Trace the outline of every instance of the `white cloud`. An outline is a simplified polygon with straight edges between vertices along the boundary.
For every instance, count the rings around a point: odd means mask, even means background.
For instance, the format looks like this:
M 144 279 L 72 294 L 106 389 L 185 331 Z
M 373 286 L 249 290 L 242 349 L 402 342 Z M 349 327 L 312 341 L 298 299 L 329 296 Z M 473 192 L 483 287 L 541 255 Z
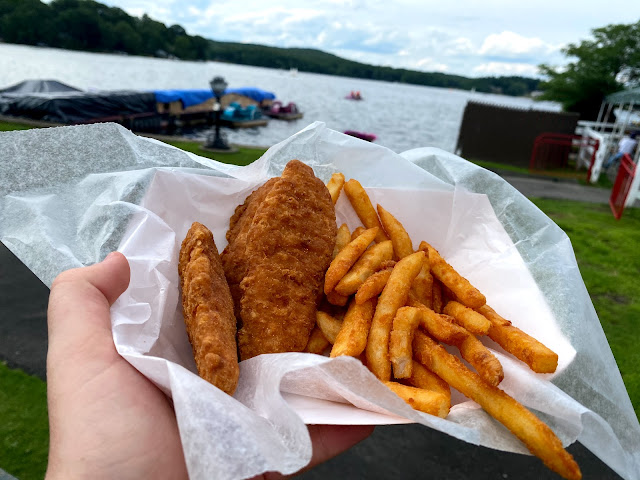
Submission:
M 107 4 L 120 8 L 130 15 L 137 17 L 142 17 L 145 13 L 151 18 L 169 25 L 176 23 L 174 19 L 173 23 L 170 19 L 175 18 L 177 12 L 174 9 L 173 0 L 167 1 L 157 1 L 141 0 L 133 2 L 128 2 L 120 0 L 113 1 L 101 2 Z
M 99 0 L 109 5 L 119 6 L 132 15 L 140 16 L 144 13 L 168 26 L 176 23 L 182 25 L 188 33 L 215 40 L 289 47 L 317 48 L 337 55 L 367 63 L 428 71 L 444 71 L 465 75 L 538 74 L 536 64 L 545 63 L 562 66 L 567 60 L 559 50 L 561 46 L 590 37 L 590 29 L 613 23 L 628 23 L 628 18 L 639 18 L 640 3 L 626 0 L 608 0 L 607 8 L 594 16 L 594 4 L 574 1 L 563 2 L 542 0 L 537 9 L 504 0 L 444 2 L 405 0 L 392 4 L 387 0 L 298 0 L 244 0 L 241 4 L 236 0 Z
M 139 7 L 134 7 L 136 8 L 124 8 L 125 12 L 132 16 L 138 17 L 142 17 L 146 12 L 143 8 Z
M 449 66 L 443 63 L 437 61 L 432 58 L 424 58 L 417 61 L 413 64 L 413 68 L 425 71 L 432 71 L 445 72 L 449 70 Z
M 486 37 L 477 54 L 488 56 L 517 57 L 544 54 L 549 54 L 559 49 L 559 47 L 550 44 L 537 37 L 526 37 L 510 31 L 504 31 L 498 34 L 491 34 Z
M 217 4 L 211 4 L 204 12 L 200 24 L 209 24 L 213 21 L 219 24 L 226 25 L 234 25 L 243 27 L 249 32 L 254 26 L 269 24 L 271 28 L 276 30 L 282 28 L 284 25 L 297 23 L 325 16 L 324 12 L 318 10 L 302 8 L 293 8 L 289 9 L 282 7 L 271 7 L 259 9 L 233 9 L 233 11 L 226 12 Z
M 489 62 L 475 66 L 472 71 L 479 76 L 515 75 L 526 76 L 536 76 L 538 73 L 537 65 L 522 63 L 494 62 Z
M 469 38 L 463 37 L 459 37 L 454 39 L 447 44 L 444 49 L 444 55 L 466 55 L 475 53 L 476 49 L 473 43 Z

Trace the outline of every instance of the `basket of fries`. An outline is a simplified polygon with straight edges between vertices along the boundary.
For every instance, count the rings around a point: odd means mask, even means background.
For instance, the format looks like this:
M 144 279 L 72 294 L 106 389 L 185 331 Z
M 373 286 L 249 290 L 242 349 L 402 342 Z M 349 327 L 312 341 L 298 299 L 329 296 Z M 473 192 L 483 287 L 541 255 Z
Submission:
M 177 159 L 175 150 L 120 132 L 145 167 L 132 176 L 131 166 L 107 175 L 122 183 L 118 189 L 108 185 L 102 195 L 84 186 L 59 185 L 70 195 L 77 193 L 84 226 L 109 217 L 108 226 L 79 232 L 85 240 L 69 239 L 70 251 L 85 264 L 88 250 L 98 257 L 115 242 L 132 266 L 130 287 L 112 307 L 113 338 L 120 353 L 173 399 L 190 478 L 246 478 L 271 470 L 291 475 L 309 462 L 312 448 L 305 424 L 391 424 L 416 422 L 474 444 L 506 451 L 534 454 L 564 478 L 581 478 L 579 467 L 564 448 L 578 440 L 625 478 L 636 478 L 640 465 L 635 444 L 640 428 L 578 269 L 568 238 L 550 219 L 499 177 L 439 149 L 417 149 L 398 155 L 382 147 L 354 139 L 315 123 L 269 150 L 261 159 L 246 167 L 232 167 L 192 156 Z M 324 239 L 331 230 L 331 247 L 323 267 L 307 339 L 293 351 L 246 355 L 239 364 L 237 383 L 225 392 L 200 376 L 183 313 L 179 260 L 182 243 L 195 222 L 206 226 L 220 253 L 228 246 L 230 221 L 250 195 L 273 178 L 280 178 L 293 158 L 306 165 L 325 186 L 336 217 L 334 229 L 315 233 Z M 51 244 L 44 243 L 18 253 L 21 259 L 42 278 L 50 279 L 66 265 L 51 265 Z M 293 205 L 286 200 L 278 205 L 276 233 L 290 227 L 283 213 Z M 180 168 L 159 168 L 148 164 L 149 151 L 163 159 L 165 148 L 167 163 Z M 243 258 L 252 269 L 257 257 Z M 8 226 L 2 237 L 13 234 Z

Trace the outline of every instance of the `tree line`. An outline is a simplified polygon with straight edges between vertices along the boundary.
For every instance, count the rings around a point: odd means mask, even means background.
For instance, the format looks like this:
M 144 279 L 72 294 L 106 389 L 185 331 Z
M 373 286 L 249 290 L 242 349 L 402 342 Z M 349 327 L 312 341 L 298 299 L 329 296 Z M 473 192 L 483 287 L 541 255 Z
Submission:
M 54 0 L 47 4 L 37 0 L 0 0 L 0 38 L 3 42 L 97 52 L 116 52 L 135 55 L 176 58 L 184 60 L 208 60 L 281 69 L 295 68 L 300 71 L 438 87 L 460 89 L 517 96 L 527 95 L 538 88 L 538 79 L 516 76 L 470 78 L 462 76 L 435 72 L 424 72 L 381 66 L 375 66 L 348 60 L 319 50 L 302 48 L 281 48 L 268 46 L 215 41 L 196 35 L 190 35 L 179 25 L 168 26 L 147 16 L 135 17 L 116 7 L 110 7 L 92 0 Z

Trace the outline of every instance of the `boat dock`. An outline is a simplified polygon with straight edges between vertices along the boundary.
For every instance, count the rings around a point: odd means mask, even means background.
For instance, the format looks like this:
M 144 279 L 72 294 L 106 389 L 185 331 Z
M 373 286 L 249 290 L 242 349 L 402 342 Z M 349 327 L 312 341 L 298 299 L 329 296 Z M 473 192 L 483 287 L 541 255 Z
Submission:
M 55 81 L 43 80 L 29 80 L 0 91 L 0 117 L 4 121 L 34 126 L 56 126 L 111 122 L 118 123 L 137 133 L 172 134 L 185 127 L 211 126 L 215 124 L 215 112 L 216 98 L 210 89 L 159 90 L 139 92 L 135 91 L 110 91 L 88 92 Z M 243 88 L 227 89 L 220 98 L 220 107 L 222 111 L 221 125 L 230 128 L 254 128 L 267 126 L 270 118 L 261 112 L 270 106 L 276 94 L 252 87 Z

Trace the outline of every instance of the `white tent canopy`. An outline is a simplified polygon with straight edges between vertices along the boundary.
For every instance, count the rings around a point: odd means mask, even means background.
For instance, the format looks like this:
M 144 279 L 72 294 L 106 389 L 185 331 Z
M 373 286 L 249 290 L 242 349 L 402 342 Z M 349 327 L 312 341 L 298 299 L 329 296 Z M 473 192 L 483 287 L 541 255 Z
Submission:
M 611 94 L 605 97 L 605 102 L 611 104 L 632 103 L 640 106 L 640 87 L 635 87 L 637 88 L 616 92 Z

